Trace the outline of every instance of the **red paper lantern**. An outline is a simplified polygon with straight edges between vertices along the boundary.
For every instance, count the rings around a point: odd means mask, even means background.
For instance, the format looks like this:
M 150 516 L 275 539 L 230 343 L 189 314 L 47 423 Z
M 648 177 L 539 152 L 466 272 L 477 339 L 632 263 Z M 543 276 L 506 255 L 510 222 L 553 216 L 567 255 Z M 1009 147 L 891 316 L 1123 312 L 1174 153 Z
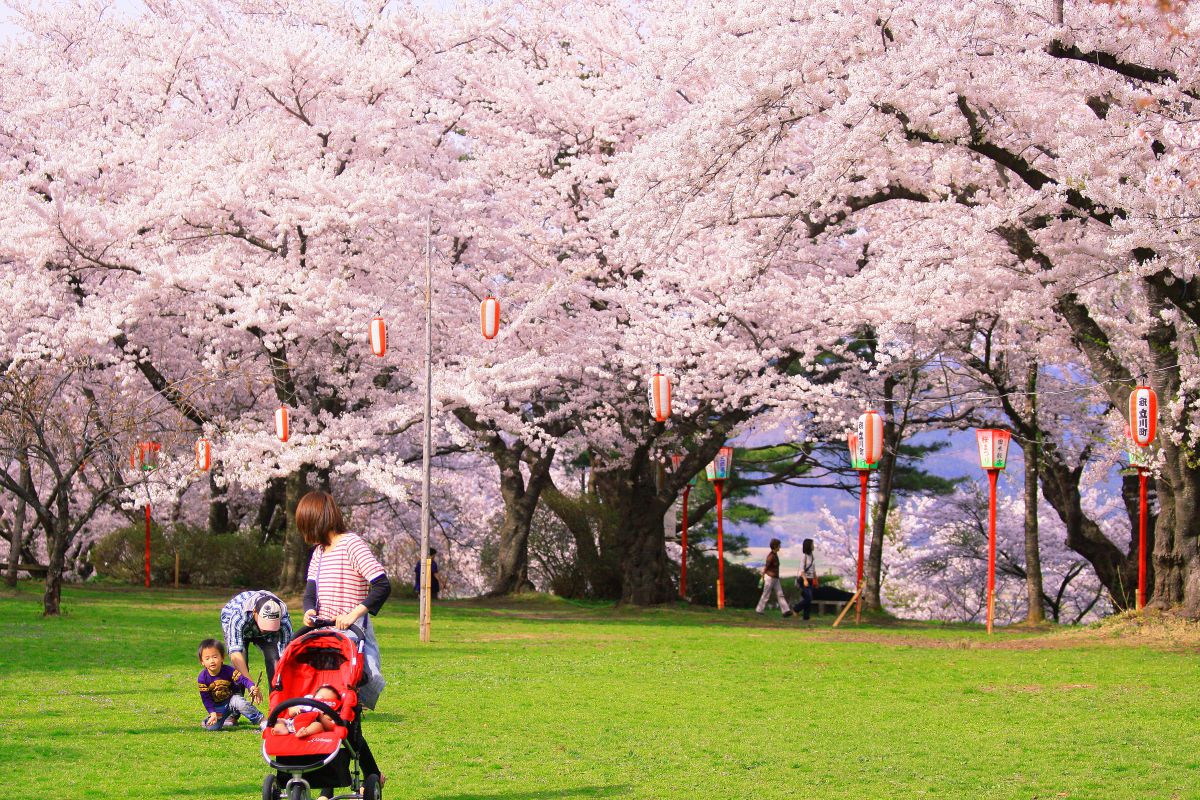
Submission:
M 157 442 L 150 441 L 148 442 L 140 442 L 133 448 L 130 458 L 131 467 L 136 470 L 151 471 L 158 467 L 158 458 L 161 447 Z
M 289 414 L 287 406 L 280 406 L 277 410 L 275 416 L 275 422 L 277 437 L 283 442 L 287 442 L 289 437 Z
M 1129 408 L 1129 430 L 1134 443 L 1141 447 L 1148 447 L 1155 440 L 1157 423 L 1157 399 L 1155 391 L 1148 386 L 1138 385 L 1130 395 Z
M 481 307 L 481 320 L 482 334 L 485 339 L 491 340 L 497 335 L 500 322 L 500 307 L 497 299 L 489 295 L 483 301 Z
M 386 354 L 387 346 L 387 332 L 386 325 L 382 317 L 377 316 L 372 319 L 370 326 L 370 342 L 372 351 L 376 357 L 382 357 Z
M 856 429 L 853 434 L 856 438 L 856 444 L 854 460 L 856 468 L 869 468 L 878 464 L 881 458 L 883 449 L 883 421 L 881 416 L 873 410 L 868 410 L 858 418 Z
M 1005 470 L 1011 434 L 1009 431 L 997 429 L 976 429 L 977 444 L 981 468 L 988 470 Z
M 652 413 L 656 422 L 665 422 L 671 415 L 671 387 L 669 378 L 657 371 L 651 378 L 649 389 L 649 400 Z
M 206 471 L 210 469 L 211 465 L 211 445 L 208 439 L 204 438 L 200 438 L 196 441 L 195 448 L 195 460 L 196 468 L 201 471 Z

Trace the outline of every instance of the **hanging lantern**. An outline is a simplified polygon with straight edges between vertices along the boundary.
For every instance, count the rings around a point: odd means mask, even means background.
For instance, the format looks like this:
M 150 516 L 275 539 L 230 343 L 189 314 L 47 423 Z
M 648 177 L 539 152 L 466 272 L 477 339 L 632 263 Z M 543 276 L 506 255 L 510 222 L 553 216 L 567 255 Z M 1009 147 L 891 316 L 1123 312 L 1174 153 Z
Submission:
M 733 458 L 733 447 L 721 447 L 713 461 L 706 466 L 706 476 L 711 481 L 727 480 L 730 476 Z
M 158 468 L 158 458 L 161 447 L 157 442 L 149 441 L 147 442 L 139 442 L 132 451 L 130 459 L 131 467 L 135 469 L 148 472 Z
M 881 458 L 883 449 L 883 421 L 881 416 L 873 410 L 868 410 L 859 417 L 855 431 L 856 443 L 854 460 L 856 469 L 863 469 L 876 468 Z
M 200 438 L 196 441 L 195 448 L 195 461 L 196 469 L 202 471 L 206 471 L 210 469 L 211 465 L 211 445 L 209 440 L 205 438 Z
M 988 470 L 1005 470 L 1011 435 L 1010 431 L 995 429 L 976 429 L 978 451 L 981 468 Z
M 1140 447 L 1147 447 L 1155 440 L 1157 423 L 1157 399 L 1155 391 L 1148 386 L 1138 385 L 1130 395 L 1129 408 L 1129 429 L 1133 441 Z
M 376 357 L 382 357 L 386 354 L 387 346 L 387 332 L 386 325 L 382 317 L 377 316 L 372 319 L 370 326 L 370 342 L 372 351 Z
M 276 433 L 281 442 L 287 442 L 289 437 L 289 414 L 287 406 L 281 406 L 276 410 L 275 419 Z
M 489 294 L 483 301 L 481 307 L 481 318 L 482 334 L 485 339 L 491 340 L 497 335 L 500 322 L 500 309 L 498 300 Z
M 668 377 L 656 371 L 652 376 L 649 387 L 649 400 L 652 413 L 656 422 L 664 422 L 671 416 L 671 385 Z

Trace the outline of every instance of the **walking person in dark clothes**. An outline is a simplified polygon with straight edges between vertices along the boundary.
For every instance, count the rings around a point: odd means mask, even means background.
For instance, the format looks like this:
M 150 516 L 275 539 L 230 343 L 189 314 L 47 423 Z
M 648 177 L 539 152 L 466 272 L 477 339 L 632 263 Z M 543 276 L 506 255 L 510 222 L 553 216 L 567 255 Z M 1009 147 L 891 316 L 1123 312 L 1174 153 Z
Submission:
M 438 578 L 438 565 L 436 561 L 436 549 L 430 548 L 429 553 L 431 564 L 431 597 L 435 600 L 439 599 L 440 586 L 440 582 Z M 414 590 L 419 596 L 421 581 L 421 565 L 419 559 L 414 569 Z
M 816 579 L 814 549 L 814 541 L 810 538 L 805 538 L 802 544 L 803 559 L 800 574 L 797 579 L 801 587 L 802 599 L 802 619 L 809 620 L 813 601 L 813 593 L 816 586 Z

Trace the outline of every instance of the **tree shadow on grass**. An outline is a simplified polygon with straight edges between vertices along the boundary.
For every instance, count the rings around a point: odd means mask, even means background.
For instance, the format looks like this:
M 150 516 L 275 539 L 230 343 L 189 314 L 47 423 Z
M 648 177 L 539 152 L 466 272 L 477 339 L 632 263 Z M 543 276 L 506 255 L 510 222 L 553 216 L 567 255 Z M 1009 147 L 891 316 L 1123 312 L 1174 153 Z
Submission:
M 480 794 L 475 793 L 446 795 L 438 795 L 430 800 L 549 800 L 579 798 L 601 798 L 621 796 L 630 790 L 629 785 L 608 785 L 606 786 L 588 786 L 537 791 L 521 791 Z

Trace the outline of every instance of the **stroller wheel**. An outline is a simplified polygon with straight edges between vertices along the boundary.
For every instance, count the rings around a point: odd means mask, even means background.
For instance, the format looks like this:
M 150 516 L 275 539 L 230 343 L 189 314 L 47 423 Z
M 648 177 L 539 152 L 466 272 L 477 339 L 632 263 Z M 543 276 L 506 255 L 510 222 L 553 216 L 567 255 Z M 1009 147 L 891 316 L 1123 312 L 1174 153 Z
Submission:
M 301 783 L 293 783 L 288 790 L 288 800 L 309 800 L 308 790 L 305 784 Z
M 275 774 L 267 774 L 263 782 L 262 795 L 263 800 L 278 800 L 279 797 L 275 781 Z
M 363 785 L 362 794 L 362 800 L 382 800 L 382 788 L 380 784 L 379 775 L 375 774 L 366 775 Z

